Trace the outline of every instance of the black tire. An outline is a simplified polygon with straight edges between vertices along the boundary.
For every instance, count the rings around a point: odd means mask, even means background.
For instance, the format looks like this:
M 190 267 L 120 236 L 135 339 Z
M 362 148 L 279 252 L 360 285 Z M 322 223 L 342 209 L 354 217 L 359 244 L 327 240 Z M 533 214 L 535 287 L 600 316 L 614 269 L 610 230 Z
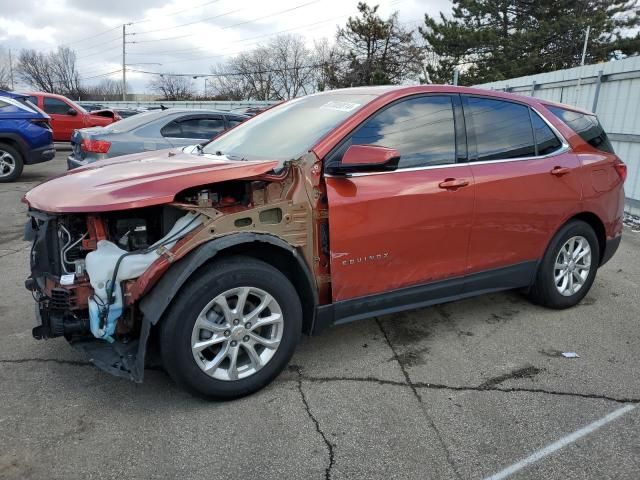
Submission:
M 24 160 L 22 156 L 14 147 L 4 143 L 0 143 L 0 183 L 12 182 L 16 180 L 21 176 L 24 166 Z M 9 174 L 3 176 L 3 170 L 4 170 L 1 166 L 2 161 L 2 157 L 5 153 L 9 155 L 14 163 L 14 167 L 13 171 Z
M 269 384 L 287 365 L 301 336 L 302 324 L 302 308 L 297 292 L 289 280 L 278 270 L 266 263 L 246 256 L 235 256 L 217 261 L 207 266 L 206 270 L 190 279 L 173 302 L 166 317 L 161 321 L 160 338 L 160 348 L 164 367 L 175 382 L 193 394 L 210 399 L 229 400 L 250 394 Z M 214 378 L 205 373 L 197 364 L 191 349 L 192 333 L 197 317 L 209 303 L 219 295 L 231 289 L 245 286 L 258 288 L 270 294 L 278 304 L 282 312 L 283 325 L 280 343 L 273 356 L 265 365 L 250 376 L 236 380 L 225 380 Z
M 535 281 L 528 295 L 533 302 L 546 307 L 556 309 L 564 309 L 574 306 L 582 300 L 590 289 L 594 281 L 599 264 L 600 258 L 599 242 L 594 231 L 590 225 L 583 221 L 573 220 L 563 226 L 552 239 L 539 266 Z M 581 288 L 576 292 L 568 296 L 562 295 L 556 287 L 554 276 L 556 272 L 555 263 L 561 249 L 572 237 L 580 236 L 588 241 L 591 252 L 591 266 L 587 276 Z

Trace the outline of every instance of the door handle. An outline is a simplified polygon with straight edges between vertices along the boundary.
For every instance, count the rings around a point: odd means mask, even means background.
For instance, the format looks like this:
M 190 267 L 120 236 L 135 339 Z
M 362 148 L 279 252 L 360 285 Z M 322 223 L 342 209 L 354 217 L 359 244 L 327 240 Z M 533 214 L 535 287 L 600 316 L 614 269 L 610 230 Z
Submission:
M 459 188 L 464 187 L 469 185 L 469 181 L 464 179 L 448 178 L 441 182 L 437 185 L 442 189 L 455 190 Z
M 559 177 L 567 174 L 570 173 L 570 169 L 566 167 L 555 166 L 550 172 L 551 174 Z

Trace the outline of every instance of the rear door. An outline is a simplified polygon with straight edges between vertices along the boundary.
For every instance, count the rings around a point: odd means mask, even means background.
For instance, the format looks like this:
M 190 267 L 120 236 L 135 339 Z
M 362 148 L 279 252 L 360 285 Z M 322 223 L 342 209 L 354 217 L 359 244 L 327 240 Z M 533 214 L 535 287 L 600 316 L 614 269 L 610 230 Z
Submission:
M 464 273 L 472 216 L 474 189 L 470 167 L 466 162 L 463 119 L 458 95 L 421 95 L 400 100 L 385 107 L 365 121 L 325 158 L 325 165 L 330 166 L 340 162 L 345 150 L 352 144 L 373 144 L 397 149 L 402 154 L 397 171 L 379 173 L 360 173 L 343 176 L 326 175 L 329 210 L 329 229 L 333 302 L 345 300 L 460 276 Z M 456 291 L 449 290 L 446 295 L 456 295 Z
M 578 174 L 579 163 L 576 155 L 568 150 L 568 146 L 558 133 L 534 110 L 520 103 L 478 96 L 462 96 L 469 143 L 469 155 L 476 191 L 473 225 L 471 232 L 468 264 L 469 272 L 480 272 L 510 267 L 516 275 L 526 275 L 535 269 L 535 261 L 542 257 L 547 244 L 561 221 L 577 209 L 581 196 L 581 184 Z
M 185 116 L 174 120 L 161 129 L 161 134 L 175 147 L 179 147 L 197 144 L 207 142 L 226 129 L 224 118 L 220 115 L 199 115 L 195 116 Z

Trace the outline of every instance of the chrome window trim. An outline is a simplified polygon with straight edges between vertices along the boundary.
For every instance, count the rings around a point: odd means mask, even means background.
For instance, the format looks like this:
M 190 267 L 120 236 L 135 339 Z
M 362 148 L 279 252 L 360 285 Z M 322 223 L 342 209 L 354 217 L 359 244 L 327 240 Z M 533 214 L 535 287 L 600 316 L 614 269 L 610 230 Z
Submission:
M 499 163 L 526 161 L 544 159 L 565 153 L 570 150 L 570 145 L 562 134 L 549 122 L 547 118 L 538 111 L 535 107 L 525 104 L 521 104 L 530 108 L 535 112 L 552 131 L 561 142 L 561 147 L 557 150 L 548 154 L 535 156 L 481 161 L 470 162 L 470 161 L 439 165 L 430 165 L 419 167 L 414 167 L 400 168 L 395 170 L 378 172 L 360 172 L 348 173 L 340 175 L 330 174 L 324 174 L 325 177 L 332 178 L 346 178 L 399 173 L 462 166 L 468 166 Z M 515 104 L 520 102 L 511 102 Z

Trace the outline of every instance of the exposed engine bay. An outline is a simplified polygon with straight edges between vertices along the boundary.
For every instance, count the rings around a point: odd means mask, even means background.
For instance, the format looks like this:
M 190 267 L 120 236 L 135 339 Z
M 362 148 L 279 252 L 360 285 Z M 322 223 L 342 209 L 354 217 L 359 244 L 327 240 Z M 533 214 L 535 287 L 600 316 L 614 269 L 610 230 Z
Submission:
M 259 180 L 226 182 L 190 188 L 179 193 L 171 203 L 143 208 L 93 213 L 51 214 L 32 209 L 29 213 L 30 219 L 25 227 L 25 239 L 32 240 L 31 259 L 31 276 L 24 282 L 35 298 L 38 324 L 32 331 L 36 340 L 63 336 L 76 348 L 87 354 L 97 366 L 113 374 L 138 381 L 142 380 L 144 368 L 144 353 L 150 326 L 140 309 L 139 302 L 172 265 L 200 245 L 218 237 L 241 231 L 259 232 L 275 235 L 300 250 L 307 259 L 315 258 L 311 250 L 320 242 L 313 239 L 313 229 L 307 192 L 294 167 L 285 172 Z

